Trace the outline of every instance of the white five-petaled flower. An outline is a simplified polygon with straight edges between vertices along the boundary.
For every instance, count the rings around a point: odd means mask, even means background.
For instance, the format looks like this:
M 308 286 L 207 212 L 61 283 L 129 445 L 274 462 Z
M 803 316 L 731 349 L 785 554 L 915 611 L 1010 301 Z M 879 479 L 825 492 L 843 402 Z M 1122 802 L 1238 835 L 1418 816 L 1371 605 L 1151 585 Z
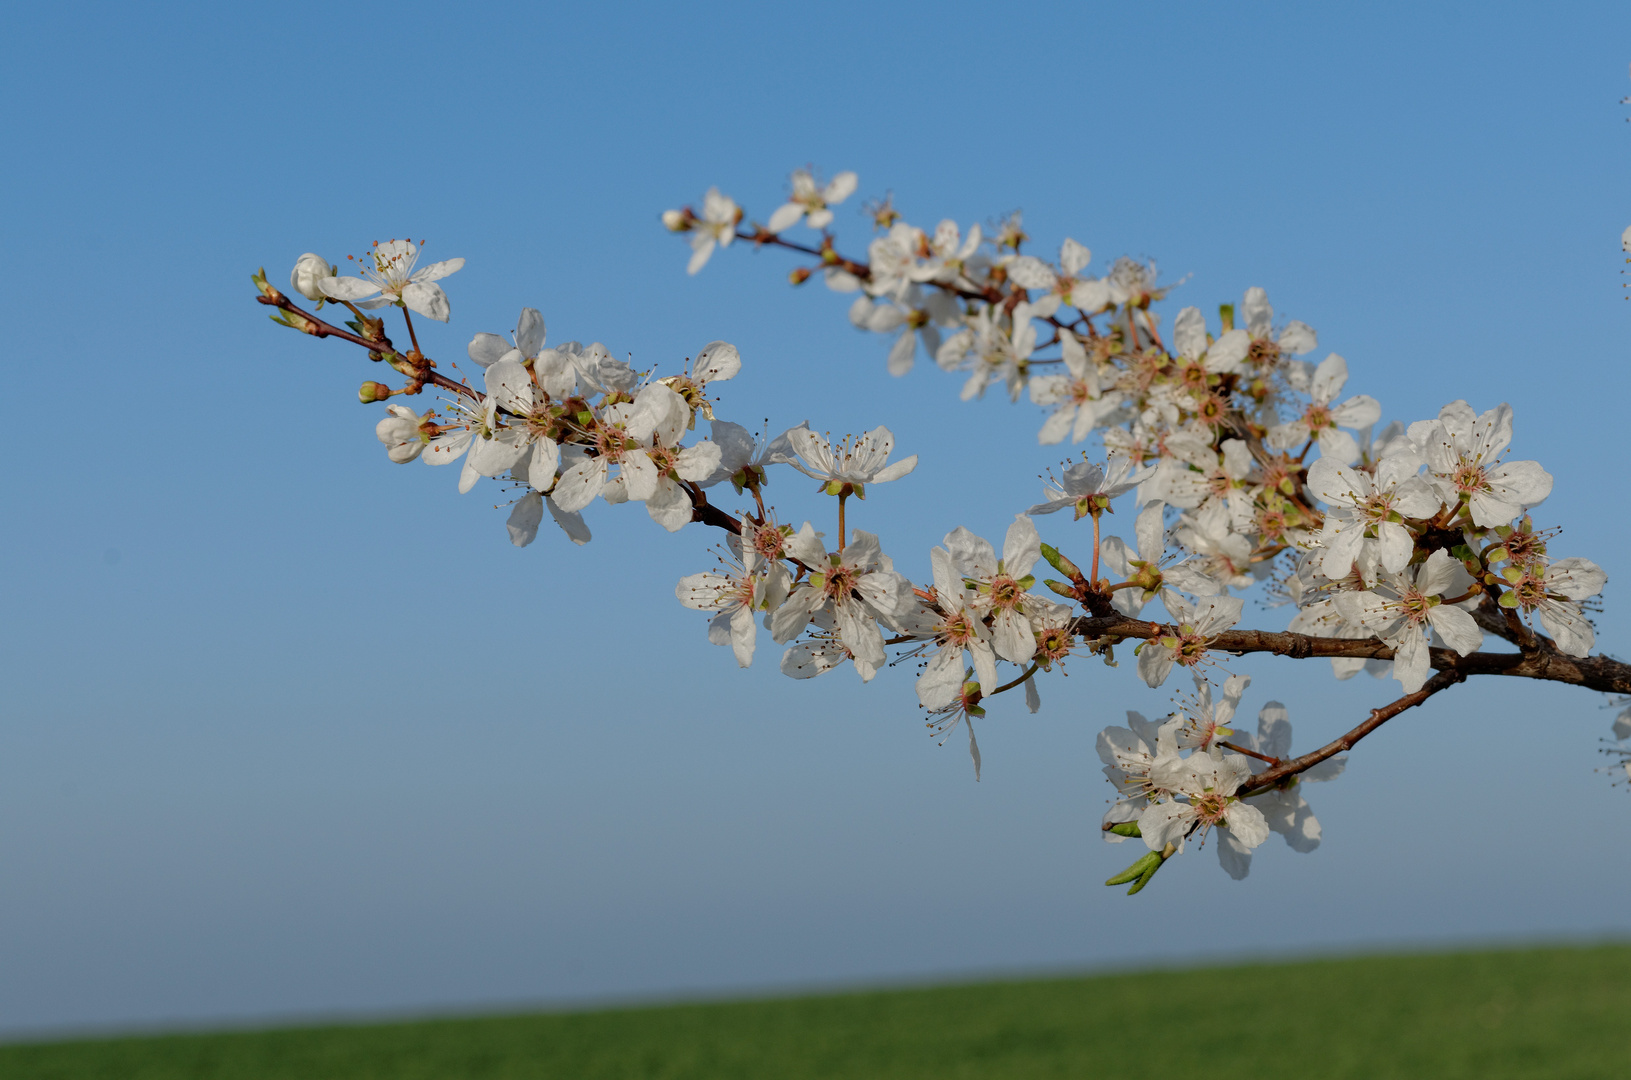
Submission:
M 1196 693 L 1192 700 L 1186 700 L 1174 715 L 1179 721 L 1175 731 L 1176 745 L 1182 749 L 1209 751 L 1218 743 L 1234 734 L 1230 724 L 1242 698 L 1251 681 L 1249 676 L 1231 676 L 1224 681 L 1222 700 L 1213 702 L 1211 683 L 1196 672 L 1194 676 Z
M 946 218 L 940 222 L 932 235 L 927 238 L 928 256 L 921 269 L 927 280 L 948 283 L 956 282 L 960 278 L 977 275 L 982 272 L 984 260 L 976 255 L 982 241 L 982 231 L 978 223 L 971 226 L 967 237 L 963 238 L 955 221 Z
M 736 226 L 741 217 L 741 210 L 732 199 L 721 194 L 716 187 L 711 187 L 704 196 L 702 217 L 692 220 L 690 242 L 693 252 L 687 267 L 687 273 L 694 275 L 706 265 L 716 246 L 728 246 L 735 237 Z
M 912 284 L 932 280 L 940 271 L 940 266 L 924 261 L 929 248 L 927 238 L 922 229 L 903 222 L 895 222 L 884 235 L 873 238 L 868 247 L 870 274 L 865 288 L 871 295 L 901 298 Z
M 1431 665 L 1427 632 L 1435 630 L 1448 646 L 1465 657 L 1482 645 L 1482 633 L 1470 614 L 1457 605 L 1443 603 L 1446 594 L 1462 595 L 1472 580 L 1459 561 L 1442 549 L 1434 551 L 1420 567 L 1397 574 L 1381 571 L 1376 591 L 1344 592 L 1334 598 L 1338 609 L 1349 622 L 1363 627 L 1395 649 L 1392 673 L 1406 694 L 1416 692 L 1426 682 Z
M 485 411 L 483 406 L 460 398 L 447 402 L 449 415 L 446 423 L 437 424 L 428 412 L 424 417 L 403 405 L 388 405 L 388 416 L 376 425 L 376 435 L 387 448 L 388 457 L 394 462 L 403 463 L 419 458 L 432 465 L 446 464 L 458 459 L 470 446 L 476 433 L 485 427 Z M 467 461 L 460 479 L 459 491 L 464 494 L 474 485 L 479 476 Z
M 786 553 L 806 565 L 811 575 L 794 588 L 789 598 L 768 616 L 774 641 L 782 645 L 797 637 L 821 610 L 830 612 L 838 641 L 849 651 L 865 681 L 886 661 L 883 639 L 877 620 L 906 612 L 916 600 L 909 581 L 894 570 L 874 534 L 856 529 L 844 551 L 830 555 L 807 521 L 801 531 L 786 540 Z
M 557 418 L 550 413 L 548 396 L 533 382 L 532 373 L 516 358 L 520 352 L 512 349 L 511 354 L 487 367 L 485 374 L 487 418 L 479 437 L 470 448 L 470 467 L 482 476 L 497 477 L 524 461 L 528 482 L 538 492 L 547 492 L 554 485 L 560 458 L 557 442 L 551 435 Z
M 1166 440 L 1167 454 L 1156 464 L 1156 471 L 1141 492 L 1141 498 L 1160 500 L 1184 510 L 1198 510 L 1216 502 L 1227 508 L 1230 527 L 1239 531 L 1248 531 L 1253 518 L 1253 499 L 1246 482 L 1255 464 L 1247 443 L 1235 438 L 1224 439 L 1215 451 L 1208 440 L 1182 433 Z
M 1502 596 L 1503 603 L 1510 603 L 1529 615 L 1538 615 L 1540 622 L 1553 637 L 1559 650 L 1566 654 L 1581 657 L 1589 655 L 1595 643 L 1594 629 L 1581 610 L 1579 602 L 1599 593 L 1607 580 L 1607 574 L 1597 564 L 1584 558 L 1572 557 L 1545 564 L 1544 569 L 1528 566 L 1515 581 L 1508 580 L 1509 592 Z
M 1138 486 L 1153 473 L 1153 467 L 1136 468 L 1130 457 L 1111 453 L 1105 466 L 1083 460 L 1066 469 L 1061 480 L 1049 484 L 1044 490 L 1045 502 L 1033 505 L 1027 514 L 1047 514 L 1070 508 L 1074 510 L 1075 520 L 1107 510 L 1113 500 Z
M 1412 558 L 1415 538 L 1403 523 L 1404 519 L 1426 519 L 1436 514 L 1442 505 L 1438 492 L 1416 475 L 1422 462 L 1412 451 L 1382 459 L 1371 474 L 1351 468 L 1332 457 L 1322 457 L 1308 469 L 1308 489 L 1328 507 L 1320 540 L 1324 550 L 1320 568 L 1332 580 L 1344 579 L 1358 562 L 1362 567 L 1370 561 L 1360 559 L 1362 546 L 1374 546 L 1380 567 L 1395 573 L 1402 571 Z
M 1207 753 L 1197 753 L 1184 758 L 1162 758 L 1151 769 L 1151 782 L 1157 787 L 1186 797 L 1186 802 L 1174 798 L 1152 803 L 1139 814 L 1139 829 L 1148 848 L 1160 852 L 1170 843 L 1182 850 L 1187 837 L 1197 831 L 1203 836 L 1214 827 L 1227 831 L 1240 846 L 1249 851 L 1266 840 L 1270 829 L 1260 809 L 1236 798 L 1236 793 L 1252 774 L 1246 756 L 1232 753 L 1216 757 Z
M 1001 308 L 995 305 L 982 306 L 966 326 L 944 340 L 936 354 L 936 362 L 945 371 L 967 368 L 971 372 L 960 393 L 961 400 L 967 401 L 982 396 L 991 381 L 1002 380 L 1012 400 L 1018 400 L 1029 375 L 1029 359 L 1037 344 L 1037 330 L 1032 320 L 1035 310 L 1031 304 L 1022 302 L 1015 306 L 1005 327 Z
M 725 566 L 726 572 L 704 572 L 683 577 L 676 587 L 676 597 L 687 607 L 716 613 L 709 626 L 709 639 L 714 645 L 731 645 L 741 668 L 750 666 L 755 648 L 757 612 L 777 609 L 788 595 L 792 575 L 781 560 L 764 561 L 754 545 L 742 545 L 738 537 L 731 537 L 731 546 L 736 562 Z M 752 524 L 744 518 L 744 529 Z
M 1136 551 L 1129 548 L 1124 540 L 1116 536 L 1105 537 L 1101 545 L 1102 561 L 1113 571 L 1132 583 L 1132 587 L 1116 590 L 1111 599 L 1112 605 L 1119 613 L 1136 618 L 1147 603 L 1173 588 L 1199 595 L 1217 595 L 1224 590 L 1220 583 L 1197 570 L 1186 561 L 1170 567 L 1162 566 L 1165 559 L 1164 503 L 1152 502 L 1143 507 L 1135 521 Z
M 1212 501 L 1193 513 L 1183 514 L 1174 530 L 1176 540 L 1195 554 L 1186 563 L 1187 570 L 1218 582 L 1222 587 L 1242 589 L 1249 587 L 1257 578 L 1268 573 L 1269 563 L 1251 561 L 1253 545 L 1248 536 L 1234 530 L 1229 508 L 1221 502 Z M 1179 587 L 1191 592 L 1206 594 L 1205 590 L 1174 581 Z
M 1237 328 L 1227 331 L 1215 341 L 1209 341 L 1204 318 L 1197 307 L 1186 307 L 1179 312 L 1173 323 L 1174 344 L 1180 360 L 1180 374 L 1194 372 L 1185 382 L 1198 379 L 1198 384 L 1185 386 L 1196 396 L 1204 396 L 1207 391 L 1207 377 L 1236 372 L 1248 353 L 1252 337 L 1245 329 Z
M 721 450 L 720 464 L 713 473 L 698 485 L 705 488 L 730 479 L 739 489 L 751 483 L 768 482 L 763 470 L 769 465 L 789 463 L 797 459 L 786 432 L 767 442 L 757 438 L 744 427 L 733 422 L 714 419 L 711 423 L 711 439 Z
M 980 609 L 992 617 L 993 648 L 998 656 L 1018 664 L 1030 663 L 1038 647 L 1032 625 L 1027 617 L 1029 597 L 1026 590 L 1032 582 L 1030 571 L 1041 556 L 1039 535 L 1031 519 L 1021 513 L 1007 529 L 1002 558 L 998 559 L 991 543 L 960 526 L 947 535 L 944 541 L 957 570 L 974 582 Z
M 1333 401 L 1341 391 L 1348 377 L 1346 361 L 1334 352 L 1320 363 L 1313 374 L 1309 392 L 1312 399 L 1301 417 L 1270 428 L 1265 441 L 1276 449 L 1289 450 L 1312 439 L 1319 446 L 1322 456 L 1333 458 L 1343 464 L 1350 464 L 1358 459 L 1360 452 L 1359 441 L 1346 428 L 1362 428 L 1376 423 L 1381 414 L 1380 404 L 1369 395 L 1358 395 L 1334 406 Z
M 880 426 L 853 440 L 848 435 L 835 447 L 827 437 L 812 432 L 805 423 L 783 434 L 799 460 L 787 462 L 797 470 L 827 484 L 831 493 L 836 494 L 835 486 L 851 485 L 856 495 L 863 498 L 865 484 L 890 482 L 914 471 L 918 459 L 916 454 L 890 464 L 886 463 L 894 447 L 893 435 L 887 427 Z
M 1174 726 L 1154 724 L 1136 711 L 1127 711 L 1127 727 L 1114 725 L 1106 727 L 1097 737 L 1096 745 L 1107 779 L 1118 789 L 1119 799 L 1105 814 L 1105 822 L 1113 823 L 1137 820 L 1141 811 L 1148 805 L 1151 797 L 1160 795 L 1150 776 L 1157 760 L 1179 758 Z M 1124 841 L 1125 837 L 1105 830 L 1102 835 L 1106 841 L 1116 843 Z
M 1550 493 L 1554 478 L 1535 461 L 1500 461 L 1512 437 L 1512 409 L 1506 402 L 1480 415 L 1463 400 L 1444 405 L 1437 419 L 1410 424 L 1409 437 L 1426 458 L 1428 469 L 1447 504 L 1464 503 L 1475 525 L 1488 528 L 1506 524 L 1527 508 L 1541 503 Z
M 1110 304 L 1110 288 L 1105 280 L 1085 277 L 1081 274 L 1091 259 L 1090 249 L 1069 237 L 1062 242 L 1059 256 L 1059 272 L 1035 256 L 1017 255 L 1007 261 L 1006 267 L 1009 278 L 1023 288 L 1046 290 L 1047 296 L 1038 300 L 1038 305 L 1051 300 L 1053 310 L 1045 311 L 1050 316 L 1062 302 L 1092 315 Z
M 639 407 L 643 398 L 656 421 L 640 439 L 646 445 L 633 453 L 644 454 L 655 477 L 649 493 L 637 494 L 629 466 L 629 454 L 625 454 L 620 476 L 607 482 L 603 496 L 608 503 L 618 503 L 626 499 L 643 501 L 650 517 L 670 532 L 677 531 L 693 519 L 694 502 L 681 481 L 696 483 L 709 477 L 717 468 L 721 459 L 721 448 L 706 439 L 686 448 L 679 445 L 692 419 L 691 408 L 677 392 L 662 383 L 653 383 L 643 388 L 635 403 Z
M 478 331 L 467 347 L 467 354 L 473 362 L 484 368 L 506 358 L 522 362 L 536 359 L 542 350 L 546 339 L 545 321 L 537 308 L 523 308 L 509 343 L 500 335 Z
M 1312 327 L 1293 319 L 1275 336 L 1272 330 L 1273 310 L 1262 287 L 1254 286 L 1247 289 L 1242 306 L 1242 314 L 1253 343 L 1252 357 L 1263 367 L 1271 367 L 1281 354 L 1302 355 L 1317 348 L 1317 336 Z
M 324 277 L 316 280 L 325 295 L 332 299 L 352 302 L 362 309 L 372 309 L 391 304 L 398 304 L 435 320 L 447 322 L 450 312 L 446 294 L 436 282 L 462 268 L 465 260 L 459 257 L 415 269 L 419 248 L 408 240 L 394 240 L 376 244 L 363 258 L 362 277 Z
M 387 405 L 388 415 L 376 424 L 376 435 L 380 442 L 386 446 L 388 457 L 392 462 L 405 464 L 419 457 L 430 441 L 430 437 L 424 430 L 424 418 L 406 405 Z
M 1212 597 L 1194 604 L 1178 595 L 1170 592 L 1163 595 L 1163 601 L 1176 624 L 1170 632 L 1144 642 L 1139 649 L 1138 672 L 1152 688 L 1161 685 L 1175 664 L 1191 668 L 1206 662 L 1208 648 L 1213 637 L 1237 624 L 1243 611 L 1243 599 L 1236 597 Z
M 968 653 L 982 692 L 988 693 L 997 687 L 996 658 L 991 643 L 991 633 L 984 624 L 984 609 L 978 593 L 968 588 L 963 576 L 954 566 L 952 555 L 944 548 L 937 547 L 930 550 L 938 611 L 930 629 L 938 646 L 929 659 L 915 686 L 920 703 L 930 710 L 937 710 L 951 704 L 964 689 L 966 668 L 963 654 Z
M 811 173 L 804 169 L 796 169 L 791 176 L 792 192 L 789 201 L 778 208 L 772 215 L 767 225 L 768 232 L 780 233 L 798 223 L 801 217 L 811 229 L 823 229 L 832 221 L 833 215 L 830 207 L 841 203 L 854 192 L 858 184 L 857 174 L 852 171 L 840 172 L 825 187 L 818 188 Z
M 720 450 L 707 440 L 685 449 L 678 445 L 686 430 L 691 411 L 678 394 L 664 384 L 652 383 L 643 388 L 632 403 L 620 402 L 606 407 L 594 427 L 594 455 L 585 454 L 560 476 L 551 497 L 563 511 L 579 512 L 598 495 L 604 495 L 608 502 L 645 501 L 649 515 L 672 532 L 692 519 L 692 502 L 678 480 L 696 482 L 707 478 L 719 464 Z M 609 478 L 609 466 L 617 463 L 620 475 Z
M 920 335 L 925 349 L 932 358 L 936 355 L 942 342 L 939 327 L 956 324 L 959 316 L 957 304 L 949 293 L 934 288 L 927 295 L 914 284 L 907 287 L 897 300 L 876 301 L 865 295 L 860 296 L 850 305 L 849 318 L 858 329 L 898 334 L 888 353 L 887 368 L 891 375 L 903 376 L 913 368 L 917 340 Z
M 1032 402 L 1042 406 L 1053 405 L 1055 410 L 1044 423 L 1038 435 L 1039 444 L 1048 445 L 1059 443 L 1069 433 L 1073 442 L 1080 442 L 1096 425 L 1100 417 L 1113 410 L 1120 400 L 1119 392 L 1104 393 L 1095 364 L 1080 340 L 1070 330 L 1061 330 L 1059 334 L 1063 362 L 1068 374 L 1035 376 L 1029 381 Z

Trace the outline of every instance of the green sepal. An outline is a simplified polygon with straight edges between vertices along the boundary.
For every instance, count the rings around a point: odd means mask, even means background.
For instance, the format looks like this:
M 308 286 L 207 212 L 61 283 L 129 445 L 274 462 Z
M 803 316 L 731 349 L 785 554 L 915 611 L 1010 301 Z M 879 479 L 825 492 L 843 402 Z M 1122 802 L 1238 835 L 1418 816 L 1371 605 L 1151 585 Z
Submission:
M 1023 590 L 1029 590 L 1035 583 L 1036 579 L 1035 575 L 1027 575 L 1016 582 Z
M 1515 593 L 1509 591 L 1503 593 L 1499 598 L 1498 603 L 1500 607 L 1510 609 L 1515 609 L 1519 607 L 1519 601 Z
M 1135 838 L 1141 838 L 1141 831 L 1136 821 L 1128 821 L 1114 824 L 1107 831 L 1124 837 Z

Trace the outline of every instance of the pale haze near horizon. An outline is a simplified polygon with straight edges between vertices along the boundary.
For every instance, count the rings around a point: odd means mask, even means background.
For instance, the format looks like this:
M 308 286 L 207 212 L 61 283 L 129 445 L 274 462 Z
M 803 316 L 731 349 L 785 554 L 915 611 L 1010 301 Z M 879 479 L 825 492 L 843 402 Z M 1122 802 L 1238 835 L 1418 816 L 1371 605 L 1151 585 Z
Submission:
M 1611 715 L 1602 696 L 1562 686 L 1474 682 L 1393 723 L 1355 752 L 1347 777 L 1309 791 L 1327 840 L 1306 858 L 1272 840 L 1238 884 L 1204 850 L 1169 866 L 1135 899 L 1100 884 L 1137 854 L 1096 835 L 1106 798 L 1093 735 L 1128 709 L 1163 713 L 1173 692 L 1079 657 L 1033 717 L 1004 699 L 980 728 L 985 774 L 976 785 L 963 747 L 926 739 L 907 670 L 790 682 L 768 641 L 745 673 L 671 597 L 675 579 L 712 564 L 702 527 L 667 536 L 634 507 L 593 509 L 594 543 L 576 549 L 549 527 L 526 551 L 509 546 L 492 487 L 459 497 L 453 471 L 389 465 L 354 387 L 375 372 L 354 351 L 271 326 L 248 285 L 259 265 L 278 283 L 307 249 L 334 259 L 404 233 L 468 265 L 447 282 L 453 321 L 423 330 L 431 355 L 458 359 L 474 331 L 507 332 L 523 305 L 542 308 L 553 340 L 596 340 L 668 371 L 715 337 L 740 346 L 745 370 L 722 391 L 728 417 L 845 432 L 887 423 L 921 467 L 855 509 L 909 576 L 927 578 L 927 549 L 959 523 L 995 540 L 1066 450 L 1036 445 L 1034 406 L 957 402 L 958 382 L 924 361 L 900 381 L 884 373 L 885 343 L 848 327 L 845 297 L 785 284 L 792 260 L 733 247 L 693 278 L 656 216 L 717 184 L 762 219 L 781 201 L 790 168 L 857 169 L 862 187 L 836 218 L 842 248 L 865 246 L 861 201 L 890 191 L 913 223 L 986 221 L 1019 206 L 1041 255 L 1068 235 L 1092 247 L 1098 273 L 1120 254 L 1151 257 L 1203 311 L 1261 284 L 1282 317 L 1309 321 L 1391 419 L 1418 420 L 1452 399 L 1517 407 L 1516 457 L 1537 457 L 1558 479 L 1537 520 L 1566 528 L 1554 550 L 1597 559 L 1610 574 L 1599 648 L 1624 653 L 1626 305 L 1617 236 L 1631 220 L 1625 115 L 1631 20 L 1619 5 L 1367 10 L 1030 7 L 1022 20 L 971 6 L 627 9 L 572 15 L 400 5 L 283 8 L 275 20 L 201 4 L 127 13 L 62 6 L 17 15 L 4 49 L 6 176 L 0 338 L 15 419 L 0 547 L 0 1034 L 575 1003 L 1401 946 L 1621 937 L 1631 930 L 1631 796 L 1594 770 Z M 1325 741 L 1395 695 L 1392 682 L 1333 682 L 1325 663 L 1254 657 L 1229 665 L 1255 677 L 1243 709 L 1285 701 L 1300 747 Z M 771 482 L 785 519 L 831 514 L 790 471 Z M 1084 538 L 1056 515 L 1043 539 L 1080 550 Z M 1286 613 L 1247 606 L 1249 624 L 1278 629 Z

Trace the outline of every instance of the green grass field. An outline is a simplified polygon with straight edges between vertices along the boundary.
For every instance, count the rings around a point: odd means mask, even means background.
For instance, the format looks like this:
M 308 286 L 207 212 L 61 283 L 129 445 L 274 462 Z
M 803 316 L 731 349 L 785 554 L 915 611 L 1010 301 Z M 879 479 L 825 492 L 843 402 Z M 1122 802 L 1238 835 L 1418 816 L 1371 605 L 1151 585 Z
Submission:
M 933 1078 L 1196 1077 L 1511 1078 L 1631 1077 L 1631 947 L 1618 946 L 1347 959 L 605 1011 L 0 1046 L 0 1076 L 10 1080 L 430 1080 L 654 1078 Z

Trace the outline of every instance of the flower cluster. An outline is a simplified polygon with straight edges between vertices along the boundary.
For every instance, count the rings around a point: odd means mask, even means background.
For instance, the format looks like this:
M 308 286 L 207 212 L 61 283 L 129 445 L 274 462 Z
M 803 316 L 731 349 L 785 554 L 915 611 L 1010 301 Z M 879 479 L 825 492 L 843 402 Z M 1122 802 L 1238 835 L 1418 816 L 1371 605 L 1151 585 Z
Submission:
M 1509 459 L 1513 410 L 1451 402 L 1433 418 L 1381 428 L 1382 404 L 1348 390 L 1348 363 L 1334 352 L 1316 360 L 1317 333 L 1302 321 L 1279 321 L 1261 287 L 1207 315 L 1183 305 L 1166 325 L 1161 306 L 1171 291 L 1152 264 L 1121 258 L 1095 276 L 1089 248 L 1067 237 L 1052 261 L 1032 254 L 1018 213 L 988 225 L 914 227 L 888 199 L 868 207 L 875 231 L 863 259 L 841 254 L 830 225 L 859 182 L 849 171 L 824 182 L 799 169 L 786 199 L 761 226 L 718 189 L 662 221 L 691 242 L 691 274 L 737 238 L 813 258 L 790 275 L 796 285 L 818 276 L 848 300 L 852 325 L 888 337 L 887 370 L 907 375 L 921 347 L 938 368 L 958 373 L 965 401 L 997 385 L 1041 408 L 1040 444 L 1097 439 L 1104 455 L 1063 462 L 1031 506 L 1020 505 L 999 546 L 959 526 L 928 552 L 917 583 L 850 516 L 878 487 L 910 476 L 917 456 L 898 457 L 887 426 L 838 440 L 801 422 L 770 438 L 724 418 L 718 387 L 743 369 L 737 348 L 715 340 L 671 376 L 637 368 L 599 343 L 548 346 L 541 312 L 525 308 L 512 335 L 477 333 L 464 349 L 481 383 L 453 381 L 422 353 L 409 311 L 447 321 L 449 302 L 437 281 L 460 268 L 462 259 L 416 268 L 418 248 L 404 240 L 375 245 L 360 277 L 344 277 L 319 254 L 303 255 L 290 276 L 294 294 L 351 311 L 344 329 L 300 308 L 259 274 L 254 281 L 281 325 L 359 345 L 407 379 L 401 388 L 364 382 L 360 400 L 386 404 L 375 431 L 391 462 L 461 463 L 460 491 L 489 478 L 513 492 L 507 530 L 517 547 L 535 541 L 546 510 L 573 543 L 588 543 L 590 506 L 636 502 L 671 533 L 694 521 L 724 531 L 716 568 L 684 577 L 674 591 L 681 604 L 708 615 L 707 638 L 750 666 L 763 630 L 781 648 L 780 670 L 802 680 L 850 665 L 865 683 L 891 664 L 915 664 L 917 697 L 938 740 L 965 728 L 977 780 L 982 764 L 973 724 L 994 697 L 1019 689 L 1028 710 L 1040 709 L 1039 681 L 1082 653 L 1116 666 L 1115 649 L 1132 641 L 1139 677 L 1156 689 L 1180 667 L 1196 690 L 1158 724 L 1135 714 L 1099 735 L 1099 752 L 1117 795 L 1101 826 L 1107 840 L 1142 838 L 1149 851 L 1112 881 L 1140 890 L 1173 855 L 1210 842 L 1236 879 L 1271 831 L 1306 853 L 1321 835 L 1299 785 L 1337 776 L 1352 745 L 1380 724 L 1472 674 L 1523 675 L 1631 694 L 1631 668 L 1596 656 L 1588 607 L 1607 575 L 1587 558 L 1553 556 L 1558 530 L 1537 528 L 1530 512 L 1549 496 L 1553 478 L 1535 461 Z M 1231 727 L 1250 681 L 1224 666 L 1245 651 L 1330 659 L 1338 679 L 1365 670 L 1397 680 L 1402 694 L 1337 741 L 1293 758 L 1285 706 L 1263 704 L 1254 735 Z M 815 480 L 816 510 L 793 517 L 766 501 L 774 475 L 785 469 Z M 1252 596 L 1292 606 L 1285 632 L 1238 628 Z M 401 308 L 413 348 L 397 349 L 374 310 Z M 1042 539 L 1037 521 L 1075 537 L 1079 561 Z M 1614 753 L 1631 760 L 1631 708 L 1616 720 Z M 446 398 L 422 414 L 393 398 L 440 389 Z M 1133 522 L 1127 539 L 1105 532 L 1118 509 Z M 810 244 L 783 235 L 801 227 L 817 233 Z

